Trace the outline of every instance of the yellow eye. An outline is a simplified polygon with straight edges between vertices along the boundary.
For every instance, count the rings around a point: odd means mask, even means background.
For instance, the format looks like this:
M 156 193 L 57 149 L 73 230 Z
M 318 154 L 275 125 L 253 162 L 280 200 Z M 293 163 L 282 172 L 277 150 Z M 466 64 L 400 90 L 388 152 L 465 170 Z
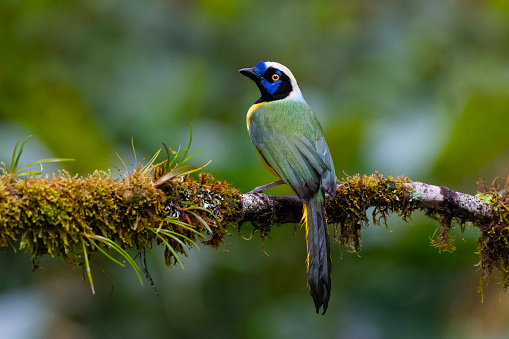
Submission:
M 277 74 L 273 74 L 272 76 L 272 80 L 275 82 L 279 80 L 279 75 Z

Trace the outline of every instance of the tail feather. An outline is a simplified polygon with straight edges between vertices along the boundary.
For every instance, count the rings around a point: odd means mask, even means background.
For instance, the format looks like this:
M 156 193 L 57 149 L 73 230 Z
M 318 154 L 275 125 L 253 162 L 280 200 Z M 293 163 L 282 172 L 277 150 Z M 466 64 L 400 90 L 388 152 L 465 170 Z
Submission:
M 326 312 L 330 296 L 331 288 L 331 267 L 330 244 L 324 208 L 324 202 L 325 198 L 322 188 L 304 205 L 304 214 L 303 219 L 305 219 L 307 248 L 308 253 L 307 260 L 308 282 L 311 295 L 314 301 L 317 313 L 322 305 L 323 307 L 323 315 Z

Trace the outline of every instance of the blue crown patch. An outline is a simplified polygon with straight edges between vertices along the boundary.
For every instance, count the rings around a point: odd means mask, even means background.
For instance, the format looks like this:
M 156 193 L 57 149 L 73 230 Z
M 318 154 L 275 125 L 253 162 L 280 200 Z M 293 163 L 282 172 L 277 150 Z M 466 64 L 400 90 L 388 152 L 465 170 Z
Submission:
M 260 75 L 260 76 L 264 74 L 268 68 L 264 61 L 260 61 L 255 67 L 254 65 L 254 70 L 256 73 L 256 74 Z

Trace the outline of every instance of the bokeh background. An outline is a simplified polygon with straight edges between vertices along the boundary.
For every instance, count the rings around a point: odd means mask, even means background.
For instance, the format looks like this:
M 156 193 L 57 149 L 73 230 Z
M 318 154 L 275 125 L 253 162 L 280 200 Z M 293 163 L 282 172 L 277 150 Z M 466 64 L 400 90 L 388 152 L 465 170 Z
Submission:
M 340 178 L 347 173 L 400 175 L 474 194 L 478 178 L 504 183 L 509 169 L 509 2 L 502 0 L 463 0 L 393 1 L 353 0 L 333 1 L 147 0 L 29 1 L 1 0 L 0 5 L 0 160 L 9 163 L 15 142 L 33 134 L 20 161 L 25 164 L 48 156 L 76 158 L 76 162 L 44 167 L 47 174 L 63 168 L 83 176 L 96 170 L 112 170 L 113 177 L 124 168 L 116 154 L 133 163 L 132 137 L 138 158 L 149 158 L 165 143 L 175 148 L 189 141 L 189 124 L 193 125 L 192 151 L 201 151 L 192 161 L 197 167 L 213 160 L 206 170 L 245 192 L 274 180 L 259 160 L 246 132 L 245 114 L 259 94 L 253 83 L 236 72 L 261 60 L 279 61 L 293 70 L 306 99 L 320 119 Z M 439 254 L 429 243 L 437 225 L 416 211 L 411 226 L 394 217 L 389 220 L 389 230 L 371 226 L 363 230 L 363 249 L 357 256 L 333 242 L 333 281 L 331 302 L 326 316 L 316 315 L 306 284 L 304 231 L 289 224 L 276 228 L 263 243 L 258 236 L 247 242 L 231 228 L 232 235 L 218 251 L 202 247 L 184 259 L 185 269 L 165 267 L 162 246 L 147 254 L 147 263 L 158 293 L 157 297 L 147 280 L 142 287 L 133 271 L 96 256 L 91 260 L 97 295 L 93 295 L 81 269 L 67 267 L 61 259 L 40 258 L 40 268 L 33 273 L 30 255 L 7 247 L 0 251 L 0 332 L 7 338 L 320 338 L 505 338 L 509 333 L 509 295 L 501 290 L 495 273 L 485 288 L 483 304 L 477 290 L 480 274 L 477 270 L 476 230 L 456 231 L 456 252 Z M 247 237 L 253 228 L 246 224 L 241 233 Z M 285 194 L 284 188 L 272 192 Z

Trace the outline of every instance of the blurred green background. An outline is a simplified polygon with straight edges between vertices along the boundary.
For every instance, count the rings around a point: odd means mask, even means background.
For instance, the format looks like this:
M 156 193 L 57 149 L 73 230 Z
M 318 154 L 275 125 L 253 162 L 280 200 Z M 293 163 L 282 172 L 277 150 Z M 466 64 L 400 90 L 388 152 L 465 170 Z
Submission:
M 347 0 L 284 1 L 194 0 L 107 1 L 0 0 L 0 161 L 9 162 L 16 141 L 32 134 L 21 161 L 25 164 L 44 157 L 71 157 L 78 161 L 45 168 L 47 174 L 64 167 L 73 174 L 86 175 L 94 170 L 124 169 L 115 152 L 129 163 L 134 161 L 130 143 L 132 137 L 139 157 L 149 158 L 165 143 L 174 147 L 188 144 L 189 124 L 193 123 L 193 151 L 202 151 L 192 162 L 197 166 L 213 160 L 206 170 L 245 192 L 274 179 L 262 165 L 249 139 L 245 125 L 245 113 L 260 93 L 253 83 L 236 72 L 239 68 L 252 66 L 261 60 L 279 61 L 293 70 L 304 96 L 321 121 L 340 178 L 346 174 L 379 172 L 449 187 L 459 191 L 475 193 L 478 178 L 504 183 L 509 169 L 509 2 L 502 0 L 399 1 Z M 312 338 L 505 338 L 509 333 L 509 295 L 501 291 L 495 274 L 485 289 L 483 304 L 477 290 L 478 279 L 475 230 L 455 231 L 457 252 L 440 254 L 428 244 L 437 226 L 416 211 L 411 226 L 393 217 L 388 230 L 371 226 L 363 230 L 363 249 L 357 256 L 333 243 L 333 281 L 331 302 L 326 316 L 316 315 L 306 284 L 304 230 L 288 225 L 275 228 L 263 245 L 269 256 L 264 255 L 259 237 L 246 242 L 231 228 L 232 235 L 218 252 L 207 248 L 192 251 L 184 261 L 185 269 L 164 267 L 162 246 L 147 255 L 147 263 L 159 295 L 146 282 L 142 287 L 131 268 L 122 268 L 96 255 L 91 259 L 97 294 L 93 296 L 81 270 L 67 267 L 61 259 L 40 258 L 41 268 L 33 273 L 30 255 L 7 248 L 0 251 L 0 331 L 9 338 Z M 252 229 L 247 225 L 242 232 L 247 236 Z

